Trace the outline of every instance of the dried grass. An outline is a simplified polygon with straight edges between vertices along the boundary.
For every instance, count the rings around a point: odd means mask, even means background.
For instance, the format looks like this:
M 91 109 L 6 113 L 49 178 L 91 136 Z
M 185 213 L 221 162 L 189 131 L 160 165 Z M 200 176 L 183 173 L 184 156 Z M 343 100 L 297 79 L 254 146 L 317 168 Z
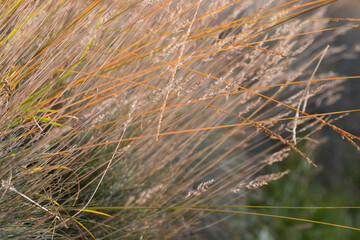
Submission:
M 358 137 L 339 128 L 322 117 L 328 114 L 312 115 L 305 112 L 308 108 L 327 104 L 324 93 L 336 96 L 341 92 L 341 82 L 347 79 L 330 73 L 315 74 L 314 67 L 326 45 L 346 29 L 354 28 L 358 19 L 338 19 L 338 27 L 326 28 L 330 19 L 320 18 L 331 0 L 303 1 L 227 1 L 202 0 L 198 1 L 51 1 L 30 0 L 26 1 L 3 1 L 0 6 L 0 24 L 1 128 L 0 177 L 3 181 L 0 211 L 1 237 L 12 239 L 78 239 L 87 238 L 106 239 L 135 238 L 156 239 L 190 237 L 193 226 L 198 226 L 206 215 L 200 210 L 195 211 L 194 206 L 204 205 L 211 206 L 224 201 L 241 201 L 242 185 L 248 191 L 284 176 L 287 172 L 257 176 L 258 172 L 267 166 L 283 160 L 290 148 L 295 150 L 310 163 L 316 165 L 294 144 L 307 138 L 322 126 L 329 126 L 357 148 Z M 323 31 L 332 31 L 332 38 L 316 39 Z M 105 212 L 90 208 L 103 207 Z M 301 100 L 306 102 L 300 111 Z M 332 114 L 345 114 L 349 110 Z M 330 47 L 327 57 L 332 55 Z

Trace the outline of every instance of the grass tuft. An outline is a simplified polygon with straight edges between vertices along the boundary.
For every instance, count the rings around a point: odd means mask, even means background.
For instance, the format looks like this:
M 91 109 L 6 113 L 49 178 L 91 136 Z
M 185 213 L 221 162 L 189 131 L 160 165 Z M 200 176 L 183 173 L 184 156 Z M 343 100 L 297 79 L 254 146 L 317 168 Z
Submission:
M 196 229 L 208 227 L 203 224 L 217 213 L 239 214 L 319 224 L 350 229 L 356 232 L 360 229 L 344 224 L 265 213 L 231 210 L 235 208 L 267 209 L 288 207 L 282 206 L 247 206 L 244 197 L 249 192 L 291 174 L 291 170 L 272 172 L 269 167 L 285 160 L 290 151 L 299 155 L 299 160 L 313 166 L 318 166 L 302 149 L 303 143 L 313 140 L 315 133 L 325 126 L 330 128 L 359 151 L 359 137 L 334 125 L 333 114 L 341 117 L 360 111 L 360 109 L 340 109 L 334 112 L 318 113 L 319 106 L 329 106 L 341 97 L 342 83 L 346 81 L 358 81 L 360 76 L 340 76 L 335 73 L 319 70 L 321 65 L 334 55 L 331 45 L 338 36 L 359 27 L 355 18 L 323 18 L 329 4 L 336 0 L 251 1 L 229 0 L 218 1 L 210 0 L 188 1 L 180 0 L 100 1 L 53 1 L 29 0 L 25 1 L 1 1 L 0 6 L 0 114 L 0 177 L 2 181 L 0 205 L 0 238 L 13 239 L 177 239 L 204 237 Z M 287 208 L 309 210 L 310 206 L 291 206 Z M 346 208 L 318 206 L 323 209 Z

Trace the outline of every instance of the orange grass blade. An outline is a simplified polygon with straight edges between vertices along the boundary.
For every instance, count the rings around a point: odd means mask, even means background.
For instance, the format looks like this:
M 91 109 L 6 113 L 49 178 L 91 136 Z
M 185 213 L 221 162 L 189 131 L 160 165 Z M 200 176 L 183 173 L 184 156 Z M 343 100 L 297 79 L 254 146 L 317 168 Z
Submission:
M 84 230 L 90 234 L 92 238 L 96 240 L 96 239 L 92 233 L 81 223 L 77 220 L 75 219 L 71 219 L 74 221 L 84 229 L 86 229 Z
M 148 209 L 171 210 L 194 211 L 214 212 L 229 213 L 231 213 L 249 215 L 276 218 L 289 220 L 306 222 L 336 227 L 353 230 L 360 231 L 360 228 L 359 228 L 343 225 L 332 223 L 324 222 L 301 218 L 291 217 L 279 215 L 270 214 L 258 213 L 239 211 L 231 210 L 213 209 L 209 208 L 191 207 L 183 207 L 179 206 L 181 207 L 89 207 L 86 209 L 97 210 L 144 210 Z
M 79 211 L 81 210 L 83 212 L 87 212 L 96 214 L 105 216 L 109 217 L 113 217 L 112 215 L 104 213 L 99 211 L 88 209 L 80 210 L 82 209 L 71 209 L 75 211 Z
M 65 153 L 73 151 L 80 150 L 88 148 L 120 142 L 129 141 L 146 138 L 156 137 L 157 134 L 151 134 L 153 135 L 140 136 L 111 141 L 103 142 L 79 147 L 68 150 L 61 151 L 56 153 L 49 153 L 40 157 L 41 158 Z M 243 123 L 228 125 L 217 126 L 201 128 L 183 130 L 168 132 L 164 132 L 159 134 L 159 136 L 173 135 L 175 134 L 192 132 L 199 131 L 209 130 L 223 128 L 234 127 L 246 125 L 250 125 L 251 123 L 247 122 Z M 268 120 L 258 121 L 254 123 L 260 124 L 262 123 L 278 121 L 295 119 L 297 117 L 288 117 L 290 118 Z M 311 117 L 312 118 L 317 116 L 328 115 L 328 113 L 323 113 L 325 114 L 316 114 L 308 116 L 300 116 L 297 118 L 307 118 Z M 347 110 L 343 112 L 339 111 L 340 112 L 336 112 L 333 114 L 339 114 L 351 112 L 359 112 L 360 110 L 360 109 L 357 109 L 353 110 Z

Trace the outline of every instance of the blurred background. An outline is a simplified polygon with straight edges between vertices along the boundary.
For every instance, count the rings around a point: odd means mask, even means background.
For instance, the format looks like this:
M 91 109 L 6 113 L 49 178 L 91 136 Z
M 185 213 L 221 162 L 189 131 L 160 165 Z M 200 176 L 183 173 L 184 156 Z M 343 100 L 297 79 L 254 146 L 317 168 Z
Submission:
M 345 141 L 329 127 L 325 127 L 315 135 L 314 139 L 322 143 L 314 148 L 311 142 L 298 145 L 319 167 L 315 168 L 302 159 L 296 154 L 291 154 L 287 160 L 273 167 L 272 171 L 276 172 L 291 169 L 291 173 L 284 177 L 246 195 L 246 204 L 261 206 L 285 206 L 308 207 L 317 206 L 321 207 L 334 206 L 360 206 L 360 153 L 352 145 Z M 204 239 L 252 239 L 267 240 L 284 239 L 289 240 L 296 239 L 343 239 L 347 240 L 354 239 L 360 239 L 360 231 L 346 229 L 318 224 L 250 215 L 230 214 L 222 215 L 222 219 L 215 223 L 209 221 L 207 230 L 200 229 L 203 233 Z M 326 72 L 331 71 L 336 72 L 340 76 L 360 76 L 360 28 L 354 28 L 338 37 L 330 48 L 342 47 L 343 50 L 327 59 L 326 55 L 317 72 Z M 239 208 L 238 211 L 247 211 L 278 215 L 308 219 L 338 224 L 360 228 L 360 209 L 313 209 L 309 210 L 287 209 L 250 209 Z M 360 79 L 344 80 L 342 98 L 334 103 L 331 107 L 324 107 L 308 110 L 314 113 L 322 113 L 352 109 L 360 109 Z M 340 18 L 360 18 L 360 0 L 340 0 L 330 5 L 327 17 Z M 355 135 L 360 136 L 360 115 L 358 111 L 336 121 L 335 125 Z M 346 50 L 347 54 L 342 54 Z
M 345 141 L 329 127 L 324 127 L 317 135 L 316 139 L 325 141 L 319 147 L 312 149 L 311 144 L 303 146 L 303 150 L 318 164 L 318 168 L 314 168 L 294 154 L 288 161 L 284 161 L 280 168 L 292 169 L 292 173 L 282 179 L 248 195 L 248 203 L 252 205 L 293 206 L 360 206 L 360 154 L 352 145 Z M 282 239 L 360 239 L 360 232 L 329 226 L 285 220 L 260 217 L 251 217 L 250 226 L 246 227 L 253 230 L 246 239 L 259 239 L 263 240 Z M 260 211 L 274 214 L 304 218 L 356 227 L 360 227 L 360 209 L 326 209 L 322 210 L 290 210 Z M 342 55 L 340 51 L 337 57 L 325 58 L 318 71 L 335 71 L 341 76 L 360 76 L 360 57 L 358 53 Z M 313 111 L 320 113 L 360 108 L 360 79 L 345 80 L 342 98 L 330 107 L 321 107 Z M 328 17 L 360 18 L 360 0 L 340 0 L 330 6 L 330 11 L 327 13 Z M 344 46 L 349 49 L 356 49 L 360 47 L 360 29 L 356 28 L 337 38 L 332 48 Z M 358 136 L 360 131 L 360 113 L 356 112 L 337 121 L 335 125 Z

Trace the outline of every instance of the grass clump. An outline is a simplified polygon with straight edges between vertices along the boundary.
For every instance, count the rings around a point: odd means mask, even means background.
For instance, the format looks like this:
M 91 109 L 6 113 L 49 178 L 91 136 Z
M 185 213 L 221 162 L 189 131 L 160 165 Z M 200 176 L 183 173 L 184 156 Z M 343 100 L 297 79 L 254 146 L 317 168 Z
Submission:
M 104 239 L 201 238 L 204 219 L 212 219 L 215 205 L 240 204 L 245 193 L 290 174 L 288 170 L 261 174 L 267 166 L 283 160 L 291 150 L 313 165 L 317 166 L 296 145 L 311 138 L 312 134 L 323 126 L 328 126 L 357 148 L 358 137 L 333 125 L 331 115 L 347 114 L 349 110 L 334 113 L 310 114 L 311 109 L 329 104 L 341 95 L 340 83 L 346 79 L 355 79 L 359 76 L 338 76 L 332 72 L 318 73 L 318 67 L 326 56 L 331 56 L 331 48 L 327 47 L 338 34 L 355 27 L 356 19 L 337 19 L 337 26 L 327 27 L 333 19 L 320 18 L 332 0 L 304 1 L 214 1 L 210 0 L 188 1 L 4 1 L 0 7 L 1 120 L 0 161 L 2 185 L 0 213 L 1 237 L 12 239 L 78 239 L 89 238 Z M 318 40 L 321 32 L 332 32 L 329 38 Z

